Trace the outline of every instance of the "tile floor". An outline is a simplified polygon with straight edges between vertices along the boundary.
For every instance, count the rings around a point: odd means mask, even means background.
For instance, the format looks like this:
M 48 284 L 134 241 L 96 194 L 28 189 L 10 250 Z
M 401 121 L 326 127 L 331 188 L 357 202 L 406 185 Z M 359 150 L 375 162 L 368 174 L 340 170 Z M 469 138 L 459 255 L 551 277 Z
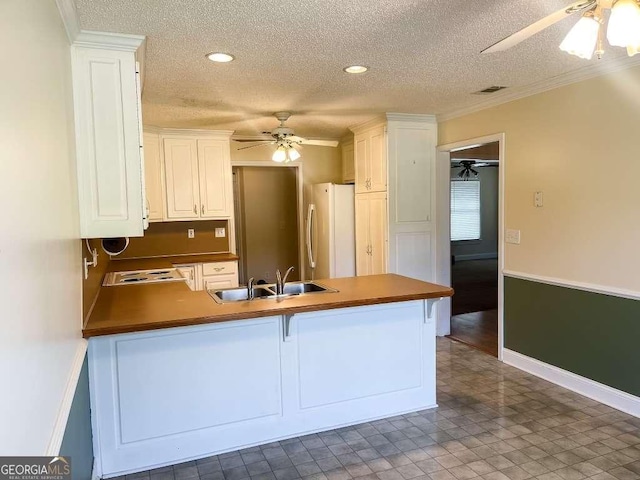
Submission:
M 640 479 L 640 419 L 625 414 L 498 362 L 495 358 L 449 339 L 438 339 L 438 408 L 292 439 L 127 476 L 125 480 L 292 480 L 301 478 L 307 480 L 448 480 L 482 479 L 487 480 L 556 479 Z

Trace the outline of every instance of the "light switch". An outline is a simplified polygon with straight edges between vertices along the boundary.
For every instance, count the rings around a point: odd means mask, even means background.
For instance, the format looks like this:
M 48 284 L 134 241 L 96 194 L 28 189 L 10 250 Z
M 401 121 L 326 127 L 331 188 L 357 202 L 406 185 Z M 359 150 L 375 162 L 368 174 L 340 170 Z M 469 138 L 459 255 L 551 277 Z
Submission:
M 539 192 L 535 192 L 534 199 L 534 203 L 535 207 L 543 207 L 543 192 L 541 191 L 537 191 Z
M 224 238 L 226 235 L 226 229 L 223 227 L 219 228 L 215 228 L 215 237 L 218 238 Z
M 506 232 L 506 243 L 515 244 L 520 244 L 520 230 L 507 229 Z
M 192 239 L 195 238 L 195 230 L 193 229 L 188 229 L 188 238 Z

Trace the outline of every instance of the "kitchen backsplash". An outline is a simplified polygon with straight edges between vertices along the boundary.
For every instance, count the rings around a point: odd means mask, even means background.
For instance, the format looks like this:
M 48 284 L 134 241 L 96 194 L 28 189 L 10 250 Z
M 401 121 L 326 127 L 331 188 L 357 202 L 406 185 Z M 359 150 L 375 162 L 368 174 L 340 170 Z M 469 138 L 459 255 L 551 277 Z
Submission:
M 171 222 L 151 223 L 149 227 L 144 233 L 144 237 L 130 238 L 130 243 L 126 250 L 115 258 L 134 258 L 206 253 L 229 252 L 229 231 L 227 220 L 211 220 L 213 221 Z M 225 228 L 225 237 L 215 237 L 215 228 Z M 194 238 L 188 238 L 189 229 L 194 229 Z

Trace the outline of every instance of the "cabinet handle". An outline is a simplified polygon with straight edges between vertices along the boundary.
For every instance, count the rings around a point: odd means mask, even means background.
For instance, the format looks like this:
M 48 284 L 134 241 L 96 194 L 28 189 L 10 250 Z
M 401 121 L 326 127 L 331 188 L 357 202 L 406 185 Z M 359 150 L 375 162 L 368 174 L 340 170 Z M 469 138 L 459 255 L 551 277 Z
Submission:
M 204 205 L 201 205 L 201 213 L 204 217 L 205 212 L 205 208 Z
M 198 215 L 197 214 L 197 207 L 194 203 L 194 208 L 193 210 L 194 214 Z
M 214 267 L 214 270 L 217 272 L 224 270 L 224 267 Z

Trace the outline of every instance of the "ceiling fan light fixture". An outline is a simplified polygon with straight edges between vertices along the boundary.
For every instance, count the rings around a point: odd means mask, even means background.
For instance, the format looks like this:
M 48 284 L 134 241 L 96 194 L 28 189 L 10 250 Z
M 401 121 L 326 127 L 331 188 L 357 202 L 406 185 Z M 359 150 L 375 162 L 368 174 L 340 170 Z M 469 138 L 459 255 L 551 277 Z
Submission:
M 600 24 L 597 19 L 595 19 L 592 10 L 580 18 L 564 39 L 560 46 L 561 50 L 584 59 L 590 60 L 595 50 L 598 39 Z
M 279 145 L 274 153 L 273 152 L 272 159 L 273 161 L 279 163 L 285 162 L 287 158 L 287 151 L 284 145 Z
M 364 73 L 368 71 L 369 67 L 361 65 L 351 65 L 353 66 L 348 66 L 343 69 L 344 72 L 352 74 L 360 74 Z
M 607 30 L 607 39 L 610 45 L 622 47 L 637 46 L 640 44 L 640 7 L 636 0 L 618 0 L 612 7 Z
M 220 63 L 227 63 L 232 61 L 236 58 L 234 56 L 223 52 L 211 52 L 206 55 L 207 58 L 213 62 Z
M 299 152 L 292 146 L 290 146 L 287 153 L 288 159 L 290 161 L 294 161 L 298 160 L 301 156 Z

